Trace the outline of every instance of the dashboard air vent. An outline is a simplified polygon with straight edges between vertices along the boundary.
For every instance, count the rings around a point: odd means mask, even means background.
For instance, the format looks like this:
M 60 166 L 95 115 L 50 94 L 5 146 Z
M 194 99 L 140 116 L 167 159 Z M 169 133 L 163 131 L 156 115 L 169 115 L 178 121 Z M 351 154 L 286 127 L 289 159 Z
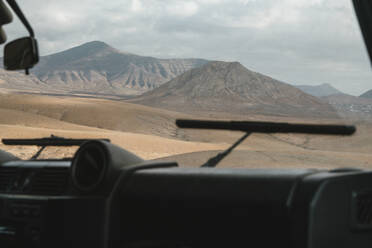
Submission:
M 68 182 L 69 174 L 69 167 L 52 167 L 50 168 L 43 168 L 36 174 L 32 180 L 31 188 L 29 193 L 33 194 L 44 195 L 59 195 L 63 194 L 66 190 Z
M 107 163 L 107 155 L 105 150 L 103 146 L 99 142 L 91 141 L 93 142 L 88 142 L 79 148 L 72 163 L 72 180 L 75 187 L 81 191 L 88 192 L 95 190 L 101 184 L 103 180 L 108 166 Z
M 356 198 L 356 215 L 358 223 L 358 224 L 371 226 L 372 224 L 372 193 L 370 192 L 371 193 L 366 193 L 358 195 Z
M 5 193 L 10 191 L 16 178 L 17 174 L 17 167 L 0 167 L 0 193 Z
M 363 191 L 357 192 L 353 192 L 352 194 L 351 219 L 351 227 L 356 230 L 371 230 L 372 228 L 372 191 L 370 190 L 365 190 Z

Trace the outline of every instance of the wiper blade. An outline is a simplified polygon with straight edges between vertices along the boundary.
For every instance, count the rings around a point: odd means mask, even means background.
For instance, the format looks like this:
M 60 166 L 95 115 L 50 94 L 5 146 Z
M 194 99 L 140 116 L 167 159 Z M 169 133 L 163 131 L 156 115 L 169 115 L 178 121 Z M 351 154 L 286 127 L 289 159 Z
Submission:
M 30 139 L 2 139 L 2 143 L 6 145 L 10 145 L 31 146 L 39 146 L 43 147 L 50 146 L 79 146 L 83 144 L 85 142 L 92 140 L 98 140 L 96 139 L 77 139 L 65 138 L 52 135 L 51 137 L 42 138 Z M 108 139 L 98 139 L 109 142 L 111 141 Z
M 357 127 L 350 125 L 338 125 L 316 124 L 297 124 L 274 122 L 243 121 L 220 121 L 198 120 L 194 120 L 180 119 L 176 121 L 176 125 L 180 128 L 208 129 L 228 130 L 235 131 L 241 131 L 249 133 L 293 133 L 312 134 L 335 135 L 351 135 L 355 133 Z

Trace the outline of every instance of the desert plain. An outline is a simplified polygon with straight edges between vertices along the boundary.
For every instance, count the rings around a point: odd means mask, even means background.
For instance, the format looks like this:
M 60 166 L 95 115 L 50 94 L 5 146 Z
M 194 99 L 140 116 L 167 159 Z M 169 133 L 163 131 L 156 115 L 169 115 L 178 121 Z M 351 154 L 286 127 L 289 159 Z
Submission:
M 316 168 L 325 169 L 345 167 L 352 167 L 368 169 L 372 167 L 372 124 L 366 121 L 350 120 L 340 120 L 312 119 L 258 116 L 236 116 L 226 113 L 211 113 L 207 116 L 202 113 L 180 113 L 131 103 L 125 100 L 101 99 L 78 96 L 53 96 L 33 94 L 22 94 L 10 91 L 3 91 L 0 95 L 0 138 L 39 138 L 53 135 L 69 138 L 108 138 L 113 143 L 133 153 L 146 160 L 177 161 L 180 166 L 198 167 L 210 157 L 227 148 L 244 133 L 239 132 L 180 129 L 176 127 L 175 120 L 179 118 L 210 119 L 229 119 L 236 118 L 250 120 L 269 120 L 289 122 L 319 122 L 356 124 L 357 132 L 352 136 L 331 136 L 280 134 L 253 134 L 220 163 L 217 167 L 242 168 Z M 55 158 L 72 157 L 78 147 L 50 147 L 43 152 L 40 158 Z M 39 147 L 15 146 L 6 146 L 1 143 L 0 148 L 13 154 L 23 159 L 28 159 L 37 151 Z

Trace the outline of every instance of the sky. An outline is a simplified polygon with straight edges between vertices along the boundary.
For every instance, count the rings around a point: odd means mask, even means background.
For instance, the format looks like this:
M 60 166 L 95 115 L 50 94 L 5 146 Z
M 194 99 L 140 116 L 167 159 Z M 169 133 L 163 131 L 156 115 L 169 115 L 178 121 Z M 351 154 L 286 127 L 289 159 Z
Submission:
M 249 69 L 262 73 L 287 83 L 297 85 L 301 84 L 312 85 L 328 83 L 348 94 L 359 95 L 372 88 L 372 72 L 360 31 L 350 0 L 189 0 L 185 1 L 175 0 L 65 0 L 61 1 L 47 0 L 17 0 L 32 25 L 39 43 L 39 48 L 42 55 L 54 53 L 94 40 L 103 41 L 120 50 L 141 55 L 163 58 L 200 58 L 227 61 L 238 61 Z M 9 40 L 28 34 L 18 20 L 4 27 Z

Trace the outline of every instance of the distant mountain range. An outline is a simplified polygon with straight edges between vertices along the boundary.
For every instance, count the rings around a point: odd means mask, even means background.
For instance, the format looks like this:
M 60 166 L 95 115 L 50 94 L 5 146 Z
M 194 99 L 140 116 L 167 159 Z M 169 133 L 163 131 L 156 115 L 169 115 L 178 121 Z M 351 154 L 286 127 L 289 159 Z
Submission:
M 361 98 L 368 98 L 372 99 L 372 90 L 370 90 L 360 95 Z
M 305 92 L 321 99 L 331 105 L 337 112 L 340 117 L 351 120 L 363 120 L 372 121 L 372 90 L 366 92 L 360 96 L 354 96 L 346 94 L 340 91 L 329 84 L 320 84 L 322 85 L 311 86 L 307 85 L 295 86 Z
M 372 119 L 372 99 L 364 97 L 360 97 L 344 94 L 340 94 L 336 95 L 332 95 L 321 98 L 326 101 L 336 109 L 340 116 L 346 118 L 370 120 Z
M 239 114 L 254 114 L 284 116 L 311 117 L 337 117 L 335 110 L 327 103 L 327 99 L 320 99 L 316 97 L 342 93 L 328 84 L 316 86 L 297 86 L 299 89 L 259 73 L 248 70 L 237 62 L 212 62 L 202 59 L 161 59 L 122 52 L 100 41 L 93 41 L 61 52 L 41 57 L 39 64 L 32 69 L 30 76 L 25 76 L 23 72 L 10 72 L 0 69 L 0 88 L 12 89 L 19 91 L 53 94 L 91 94 L 100 96 L 113 95 L 138 95 L 130 101 L 142 104 L 184 112 L 206 111 L 225 112 Z
M 332 85 L 325 83 L 324 84 L 316 85 L 315 86 L 311 85 L 295 85 L 295 87 L 303 91 L 308 94 L 318 97 L 330 96 L 331 95 L 342 94 L 344 93 L 335 88 Z
M 354 96 L 346 94 L 336 94 L 323 97 L 321 98 L 330 104 L 338 111 L 339 115 L 345 118 L 352 119 L 361 120 L 365 120 L 372 121 L 372 89 L 358 96 Z
M 41 56 L 39 64 L 30 71 L 40 82 L 35 82 L 27 87 L 37 90 L 49 90 L 69 92 L 94 93 L 119 94 L 139 94 L 157 87 L 162 84 L 190 69 L 201 66 L 209 61 L 201 59 L 160 59 L 152 57 L 141 56 L 122 52 L 100 41 L 92 41 L 64 51 L 46 56 Z
M 183 112 L 193 112 L 206 111 L 223 112 L 241 114 L 256 114 L 282 116 L 313 117 L 337 117 L 336 112 L 329 104 L 294 87 L 288 84 L 283 83 L 264 75 L 249 70 L 237 62 L 219 62 L 215 61 L 194 69 L 188 71 L 155 89 L 133 99 L 131 101 L 136 103 L 178 111 Z

